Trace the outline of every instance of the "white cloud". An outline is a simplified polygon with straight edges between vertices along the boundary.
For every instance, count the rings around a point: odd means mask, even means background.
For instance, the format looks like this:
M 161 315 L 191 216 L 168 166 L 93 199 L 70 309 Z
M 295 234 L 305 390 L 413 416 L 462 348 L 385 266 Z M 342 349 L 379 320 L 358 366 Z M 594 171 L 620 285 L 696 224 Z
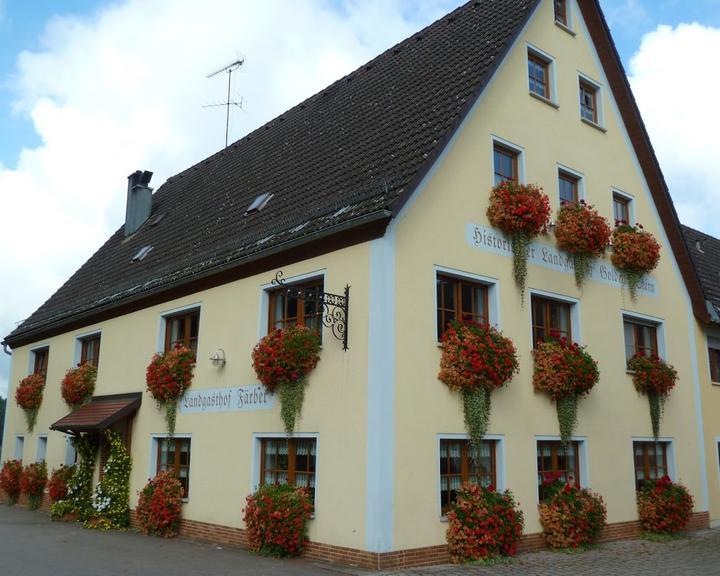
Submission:
M 720 237 L 720 222 L 717 218 L 717 207 L 720 202 L 720 159 L 717 136 L 720 132 L 720 117 L 717 113 L 720 88 L 720 76 L 713 74 L 709 66 L 708 55 L 720 53 L 720 29 L 694 24 L 681 24 L 676 27 L 662 26 L 644 36 L 639 49 L 630 62 L 630 81 L 681 220 L 686 224 Z
M 122 223 L 127 174 L 141 168 L 156 172 L 152 184 L 157 188 L 166 178 L 219 149 L 224 141 L 224 111 L 201 108 L 226 97 L 224 75 L 208 80 L 204 76 L 242 54 L 247 59 L 244 69 L 233 75 L 233 95 L 243 98 L 244 108 L 233 112 L 231 135 L 234 140 L 287 109 L 459 4 L 459 0 L 426 0 L 414 3 L 412 12 L 401 0 L 354 0 L 333 4 L 317 0 L 296 0 L 292 2 L 237 2 L 233 0 L 206 0 L 201 7 L 193 0 L 130 0 L 106 7 L 86 18 L 57 17 L 47 24 L 40 51 L 20 53 L 13 82 L 16 92 L 15 113 L 29 115 L 42 142 L 38 147 L 23 150 L 15 167 L 0 167 L 0 267 L 3 287 L 0 302 L 0 337 L 39 305 Z M 5 395 L 7 358 L 0 353 L 0 395 Z

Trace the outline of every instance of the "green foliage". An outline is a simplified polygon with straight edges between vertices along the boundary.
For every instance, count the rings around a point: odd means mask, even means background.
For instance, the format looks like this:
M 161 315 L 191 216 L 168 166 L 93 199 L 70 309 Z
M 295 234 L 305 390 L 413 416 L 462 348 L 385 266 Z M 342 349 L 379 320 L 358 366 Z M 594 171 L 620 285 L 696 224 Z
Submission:
M 657 440 L 659 436 L 660 424 L 664 412 L 665 396 L 653 393 L 650 393 L 646 396 L 648 397 L 650 412 L 653 435 L 653 437 Z
M 92 517 L 85 520 L 84 526 L 99 529 L 126 529 L 129 525 L 130 520 L 129 511 L 129 479 L 131 468 L 131 459 L 125 447 L 121 436 L 107 429 L 105 435 L 110 445 L 110 453 L 106 464 L 103 469 L 103 477 L 96 487 L 92 496 Z
M 68 500 L 62 500 L 53 503 L 50 508 L 50 514 L 52 519 L 55 520 L 61 519 L 68 515 L 75 513 L 75 507 L 72 501 Z
M 281 407 L 281 417 L 287 434 L 292 434 L 298 417 L 301 411 L 304 399 L 304 393 L 307 380 L 304 378 L 296 382 L 279 386 L 277 390 L 279 396 Z
M 576 285 L 579 289 L 582 289 L 585 280 L 590 276 L 595 258 L 594 256 L 586 253 L 575 253 L 573 256 L 574 273 Z
M 462 392 L 464 417 L 465 425 L 470 437 L 470 442 L 474 455 L 477 455 L 477 451 L 481 445 L 481 441 L 487 430 L 491 411 L 491 389 L 486 387 L 482 387 L 471 390 L 465 389 Z
M 514 232 L 512 236 L 513 270 L 513 277 L 520 291 L 521 299 L 521 305 L 524 305 L 524 294 L 527 276 L 527 262 L 529 255 L 529 249 L 532 239 L 530 235 L 524 232 Z
M 97 442 L 89 435 L 75 437 L 72 441 L 79 460 L 74 473 L 68 484 L 67 499 L 59 502 L 70 502 L 72 510 L 78 514 L 80 519 L 84 521 L 92 515 L 92 482 L 95 464 L 95 460 L 98 448 Z
M 569 443 L 577 423 L 577 415 L 578 395 L 570 395 L 556 399 L 556 408 L 560 432 L 561 442 L 565 444 Z

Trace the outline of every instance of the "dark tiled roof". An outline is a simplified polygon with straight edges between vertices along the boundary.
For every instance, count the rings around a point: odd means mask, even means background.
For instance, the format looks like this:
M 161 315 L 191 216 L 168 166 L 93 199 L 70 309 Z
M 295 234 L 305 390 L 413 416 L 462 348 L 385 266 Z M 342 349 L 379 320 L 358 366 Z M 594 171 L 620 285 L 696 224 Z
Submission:
M 123 394 L 93 397 L 89 403 L 77 409 L 51 425 L 50 429 L 66 432 L 84 432 L 102 430 L 106 429 L 116 422 L 134 413 L 140 407 L 142 399 L 142 393 Z
M 713 308 L 715 315 L 714 322 L 720 321 L 720 240 L 714 237 L 684 225 L 682 225 L 683 234 L 696 271 L 701 283 L 706 299 Z
M 101 307 L 118 306 L 129 298 L 160 292 L 188 278 L 313 235 L 335 227 L 358 226 L 375 216 L 397 211 L 433 161 L 486 84 L 539 0 L 482 0 L 466 4 L 220 152 L 167 180 L 153 196 L 153 214 L 167 213 L 157 226 L 144 225 L 136 234 L 125 240 L 122 227 L 46 302 L 7 338 L 11 344 L 39 336 L 51 326 L 60 327 Z M 244 217 L 243 213 L 257 195 L 264 193 L 274 194 L 264 211 Z M 155 247 L 143 261 L 131 264 L 132 258 L 145 244 Z

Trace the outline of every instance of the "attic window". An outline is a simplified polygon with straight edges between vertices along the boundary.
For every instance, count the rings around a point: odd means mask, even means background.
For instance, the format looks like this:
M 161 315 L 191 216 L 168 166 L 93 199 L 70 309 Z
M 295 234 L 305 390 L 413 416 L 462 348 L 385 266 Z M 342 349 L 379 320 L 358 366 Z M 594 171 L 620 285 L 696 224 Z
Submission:
M 146 245 L 141 248 L 132 259 L 131 262 L 138 262 L 143 260 L 149 253 L 153 248 L 153 246 L 151 245 Z
M 160 223 L 167 213 L 165 212 L 161 212 L 157 214 L 150 220 L 150 226 L 155 226 Z
M 251 205 L 246 209 L 245 215 L 261 211 L 265 207 L 269 201 L 273 196 L 273 194 L 267 193 L 263 193 L 255 198 Z

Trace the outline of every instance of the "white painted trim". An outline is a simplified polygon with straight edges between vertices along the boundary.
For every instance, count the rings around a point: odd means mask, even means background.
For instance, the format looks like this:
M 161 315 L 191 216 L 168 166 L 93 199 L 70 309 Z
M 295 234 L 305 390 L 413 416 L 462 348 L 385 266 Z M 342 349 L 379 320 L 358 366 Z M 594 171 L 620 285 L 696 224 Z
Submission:
M 622 330 L 623 334 L 622 342 L 623 346 L 622 353 L 623 358 L 625 355 L 625 337 L 624 324 L 626 320 L 639 324 L 654 327 L 656 331 L 658 351 L 658 356 L 663 359 L 667 360 L 665 337 L 665 326 L 664 319 L 637 312 L 621 309 Z
M 518 182 L 522 184 L 526 183 L 525 156 L 525 149 L 521 146 L 494 134 L 490 135 L 491 141 L 490 154 L 491 178 L 490 186 L 494 187 L 495 184 L 494 179 L 494 153 L 495 143 L 516 153 L 517 155 Z
M 483 436 L 483 440 L 495 441 L 495 447 L 496 479 L 495 486 L 497 491 L 502 493 L 506 488 L 505 436 L 496 434 L 487 434 Z M 441 521 L 447 518 L 442 514 L 441 491 L 440 449 L 440 444 L 442 440 L 469 440 L 469 435 L 466 433 L 438 433 L 436 436 L 436 494 L 437 514 Z
M 168 433 L 152 433 L 150 436 L 150 459 L 148 467 L 148 478 L 154 478 L 157 474 L 157 464 L 159 445 L 159 440 L 171 438 Z M 193 459 L 192 452 L 193 448 L 192 433 L 176 433 L 171 437 L 174 439 L 190 439 L 190 464 L 188 472 L 188 495 L 182 500 L 185 502 L 189 500 L 191 494 L 189 486 L 193 486 L 192 476 L 193 472 Z
M 704 437 L 704 422 L 702 409 L 701 386 L 699 376 L 697 349 L 695 338 L 696 321 L 694 315 L 690 296 L 674 255 L 670 250 L 671 256 L 670 260 L 678 283 L 685 298 L 687 314 L 687 329 L 693 378 L 695 419 L 696 423 L 696 437 L 699 459 L 702 499 L 698 504 L 699 510 L 708 510 L 709 503 L 706 455 Z M 616 103 L 612 90 L 608 90 L 608 102 L 619 122 L 620 133 L 625 143 L 637 173 L 640 177 L 644 198 L 651 210 L 660 231 L 658 239 L 663 246 L 671 246 L 668 237 L 661 220 L 643 172 Z M 585 41 L 589 47 L 596 68 L 599 72 L 605 84 L 609 86 L 603 67 L 583 19 L 579 17 L 578 31 L 582 33 Z
M 718 480 L 717 485 L 717 489 L 720 489 L 720 436 L 716 436 L 714 440 L 715 467 Z
M 14 455 L 14 459 L 18 460 L 22 460 L 24 455 L 24 448 L 25 436 L 22 434 L 16 434 L 15 436 Z
M 8 386 L 6 396 L 6 403 L 3 424 L 4 433 L 9 438 L 10 436 L 8 422 L 10 410 L 9 408 L 10 398 L 12 398 L 12 388 L 11 379 L 13 363 L 15 356 L 11 354 L 10 358 L 8 374 Z M 10 450 L 9 441 L 6 441 L 4 437 L 1 443 L 0 441 L 0 462 L 4 462 L 9 459 L 9 455 L 4 452 L 4 445 L 8 444 L 8 453 Z
M 28 357 L 28 361 L 27 374 L 29 375 L 34 372 L 35 354 L 37 351 L 48 350 L 48 369 L 49 367 L 49 354 L 50 346 L 49 342 L 45 342 L 45 343 L 33 346 L 30 350 Z
M 579 94 L 579 86 L 581 81 L 590 85 L 596 90 L 595 95 L 595 100 L 597 116 L 597 120 L 596 125 L 604 129 L 606 126 L 605 122 L 604 101 L 604 93 L 603 84 L 578 70 L 577 72 L 578 76 L 578 110 L 579 116 L 582 120 L 581 105 Z
M 269 293 L 281 287 L 276 284 L 272 284 L 272 282 L 267 282 L 260 286 L 260 297 L 258 323 L 258 341 L 268 334 L 269 303 Z M 327 272 L 325 267 L 317 270 L 284 278 L 286 287 L 312 280 L 318 279 L 322 278 L 324 289 L 326 289 L 326 282 Z M 322 323 L 320 327 L 324 330 Z
M 95 336 L 100 336 L 102 346 L 102 332 L 100 329 L 76 335 L 75 338 L 74 352 L 73 367 L 78 366 L 81 360 L 82 346 L 83 341 Z
M 614 207 L 612 204 L 614 200 L 614 196 L 620 196 L 628 201 L 628 217 L 630 221 L 629 224 L 631 225 L 636 222 L 635 213 L 635 197 L 631 194 L 624 191 L 612 185 L 611 190 L 611 214 L 615 215 L 614 214 Z
M 676 464 L 675 443 L 675 439 L 672 437 L 658 437 L 657 441 L 651 436 L 633 436 L 631 439 L 631 449 L 633 477 L 634 478 L 635 471 L 634 456 L 634 443 L 660 443 L 667 444 L 667 459 L 668 475 L 673 482 L 679 481 Z
M 577 179 L 578 201 L 586 199 L 585 180 L 585 175 L 581 172 L 562 164 L 558 162 L 557 165 L 557 177 L 556 188 L 558 203 L 560 202 L 560 174 L 564 173 Z
M 528 291 L 528 299 L 531 304 L 528 308 L 527 312 L 529 316 L 530 343 L 533 341 L 532 326 L 533 326 L 532 317 L 532 297 L 536 296 L 565 303 L 570 305 L 570 317 L 573 342 L 582 345 L 582 326 L 580 316 L 580 308 L 581 302 L 579 298 L 574 297 L 563 294 L 545 290 L 530 288 Z
M 66 445 L 65 448 L 64 465 L 69 466 L 75 464 L 76 458 L 76 451 L 72 441 L 72 436 L 66 435 L 65 440 Z
M 164 352 L 165 341 L 166 323 L 168 318 L 188 311 L 197 310 L 199 313 L 199 320 L 198 333 L 200 336 L 200 324 L 202 321 L 202 301 L 198 301 L 187 305 L 161 311 L 159 315 L 158 329 L 156 350 L 158 354 Z M 200 350 L 200 346 L 201 340 L 198 336 L 198 344 L 197 357 L 201 357 Z
M 546 62 L 549 76 L 548 83 L 550 90 L 550 98 L 544 98 L 549 102 L 558 105 L 557 79 L 556 66 L 556 61 L 555 57 L 530 42 L 526 42 L 526 60 L 529 53 L 536 55 L 540 59 Z M 531 93 L 529 83 L 530 79 L 528 75 L 528 88 Z
M 46 461 L 47 457 L 48 439 L 48 435 L 42 434 L 44 435 L 38 435 L 36 445 L 36 450 L 35 461 L 38 462 L 42 461 Z M 42 452 L 42 458 L 40 457 Z
M 437 322 L 437 310 L 438 306 L 437 295 L 436 282 L 438 274 L 454 277 L 463 280 L 468 280 L 486 286 L 488 291 L 488 320 L 491 325 L 500 328 L 499 282 L 497 278 L 482 275 L 439 265 L 434 265 L 433 290 L 434 312 L 434 329 L 435 341 L 440 342 L 437 338 L 438 329 Z
M 590 475 L 587 440 L 587 436 L 572 436 L 570 442 L 578 442 L 579 473 L 580 477 L 579 480 L 581 488 L 591 488 L 590 481 Z M 547 441 L 560 442 L 560 435 L 534 435 L 535 445 L 535 479 L 539 475 L 538 460 L 537 456 L 538 442 Z M 536 504 L 540 503 L 538 490 L 536 488 L 535 493 Z

